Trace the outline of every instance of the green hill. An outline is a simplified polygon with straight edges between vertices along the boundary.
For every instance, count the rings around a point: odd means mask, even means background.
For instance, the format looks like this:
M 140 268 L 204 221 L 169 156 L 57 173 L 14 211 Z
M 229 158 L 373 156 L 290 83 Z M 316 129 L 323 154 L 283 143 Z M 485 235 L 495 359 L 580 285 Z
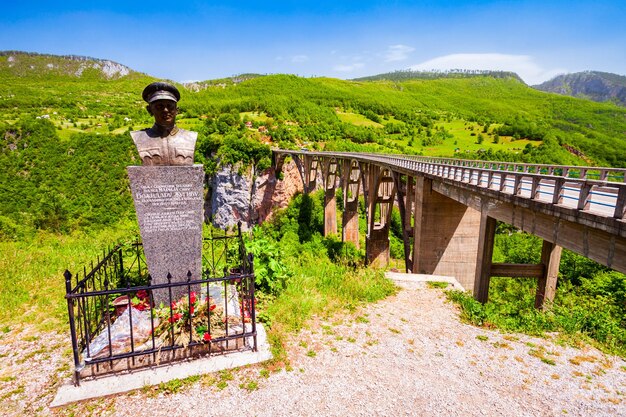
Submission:
M 396 80 L 350 81 L 327 78 L 303 78 L 291 75 L 250 75 L 181 85 L 179 125 L 200 132 L 196 159 L 204 163 L 211 175 L 219 158 L 223 162 L 243 161 L 260 169 L 268 165 L 266 144 L 282 147 L 417 154 L 550 163 L 626 166 L 626 109 L 610 103 L 598 103 L 536 91 L 512 76 L 501 77 L 484 74 L 473 76 Z M 143 128 L 153 123 L 140 96 L 143 87 L 156 79 L 108 61 L 81 57 L 63 57 L 3 51 L 0 55 L 0 81 L 4 87 L 0 94 L 0 200 L 0 239 L 40 228 L 56 230 L 104 226 L 126 216 L 131 206 L 123 167 L 137 158 L 127 130 Z

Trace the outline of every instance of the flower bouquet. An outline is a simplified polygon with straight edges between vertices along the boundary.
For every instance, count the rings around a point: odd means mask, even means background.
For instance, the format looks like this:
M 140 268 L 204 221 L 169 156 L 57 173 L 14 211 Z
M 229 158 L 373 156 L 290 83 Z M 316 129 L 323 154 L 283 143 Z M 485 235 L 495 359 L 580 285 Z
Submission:
M 213 339 L 225 336 L 227 325 L 233 325 L 240 324 L 241 320 L 237 317 L 230 315 L 225 315 L 224 308 L 216 304 L 210 296 L 200 297 L 194 291 L 175 302 L 168 306 L 164 306 L 154 310 L 160 324 L 154 330 L 154 335 L 160 345 L 173 345 L 186 346 L 192 342 L 201 342 L 208 343 Z

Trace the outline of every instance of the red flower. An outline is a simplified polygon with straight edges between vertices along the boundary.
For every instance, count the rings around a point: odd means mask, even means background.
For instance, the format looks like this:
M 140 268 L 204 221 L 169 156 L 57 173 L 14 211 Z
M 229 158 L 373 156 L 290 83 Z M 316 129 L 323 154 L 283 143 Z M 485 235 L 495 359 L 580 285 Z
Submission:
M 146 301 L 149 299 L 148 294 L 146 290 L 140 290 L 136 292 L 136 297 L 144 301 Z
M 207 342 L 211 340 L 211 335 L 208 333 L 204 333 L 203 337 L 203 341 Z
M 190 304 L 195 304 L 196 302 L 196 294 L 195 292 L 191 292 L 190 297 Z
M 176 321 L 178 321 L 182 318 L 182 314 L 181 313 L 177 313 L 175 314 L 169 318 L 169 322 L 172 323 Z
M 177 305 L 175 301 L 172 301 L 171 306 L 172 309 L 176 309 Z
M 210 306 L 209 310 L 212 311 L 217 307 L 216 304 L 214 304 Z
M 190 307 L 190 315 L 193 315 L 195 310 L 194 311 L 194 307 L 192 304 Z

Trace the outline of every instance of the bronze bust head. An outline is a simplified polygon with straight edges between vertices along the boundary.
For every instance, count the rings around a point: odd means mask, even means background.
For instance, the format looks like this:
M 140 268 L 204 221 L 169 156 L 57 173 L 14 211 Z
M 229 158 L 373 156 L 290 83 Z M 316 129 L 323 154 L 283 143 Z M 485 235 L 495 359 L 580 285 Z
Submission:
M 136 146 L 143 165 L 192 165 L 197 136 L 196 132 L 187 131 L 176 126 L 176 116 L 178 112 L 177 104 L 180 99 L 180 93 L 176 87 L 164 82 L 154 82 L 145 87 L 141 96 L 147 103 L 146 110 L 154 117 L 155 123 L 151 128 L 130 132 Z

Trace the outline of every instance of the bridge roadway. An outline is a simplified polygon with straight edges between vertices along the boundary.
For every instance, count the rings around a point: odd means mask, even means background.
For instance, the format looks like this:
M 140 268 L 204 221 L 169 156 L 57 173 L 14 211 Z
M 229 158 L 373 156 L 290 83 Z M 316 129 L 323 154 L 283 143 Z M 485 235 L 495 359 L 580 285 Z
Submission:
M 486 300 L 489 276 L 534 276 L 544 280 L 552 273 L 555 286 L 561 247 L 565 248 L 626 274 L 626 169 L 495 162 L 415 156 L 340 152 L 312 152 L 274 149 L 273 154 L 275 168 L 279 171 L 286 156 L 291 156 L 300 170 L 306 192 L 311 192 L 320 173 L 327 193 L 326 205 L 332 208 L 325 215 L 333 218 L 334 204 L 328 204 L 338 183 L 344 189 L 360 178 L 368 212 L 368 227 L 366 246 L 377 247 L 373 239 L 382 242 L 382 259 L 379 250 L 367 251 L 368 262 L 383 264 L 388 260 L 388 248 L 378 232 L 385 229 L 386 218 L 392 210 L 384 205 L 390 198 L 401 208 L 405 232 L 405 253 L 407 257 L 407 271 L 459 276 L 459 268 L 451 265 L 469 256 L 475 259 L 462 266 L 465 271 L 475 265 L 475 271 L 459 280 L 466 288 L 473 289 L 479 299 Z M 534 266 L 492 264 L 491 257 L 496 220 L 507 223 L 543 239 L 542 265 Z M 456 225 L 438 224 L 451 217 Z M 438 236 L 440 227 L 453 230 Z M 443 239 L 430 250 L 432 240 Z M 352 186 L 353 193 L 359 194 L 359 187 Z M 466 244 L 471 247 L 471 254 L 466 253 Z M 333 233 L 332 224 L 326 232 Z

